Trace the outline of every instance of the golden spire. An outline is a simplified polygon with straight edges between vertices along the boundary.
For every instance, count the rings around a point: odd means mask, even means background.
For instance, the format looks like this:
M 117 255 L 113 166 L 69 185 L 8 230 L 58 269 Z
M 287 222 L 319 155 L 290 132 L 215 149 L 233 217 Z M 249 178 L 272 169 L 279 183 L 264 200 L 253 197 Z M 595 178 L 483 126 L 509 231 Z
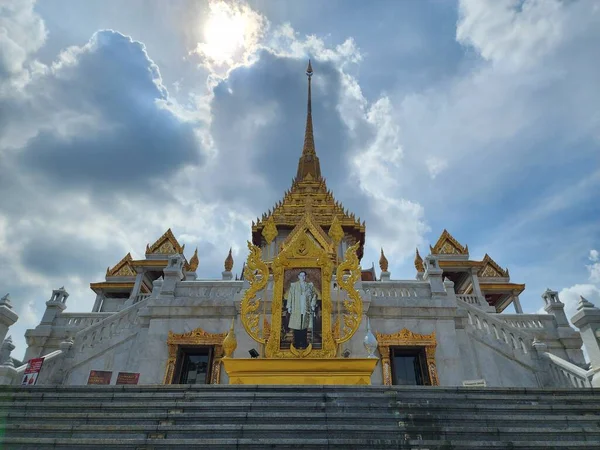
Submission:
M 424 272 L 424 267 L 423 260 L 419 253 L 418 248 L 416 250 L 415 260 L 414 258 L 414 264 L 417 271 L 417 272 L 421 273 Z
M 225 259 L 224 266 L 226 272 L 231 272 L 232 268 L 233 268 L 234 262 L 232 255 L 232 249 L 230 248 L 227 258 Z
M 308 78 L 308 91 L 307 114 L 303 149 L 301 157 L 299 161 L 296 181 L 302 181 L 305 177 L 310 176 L 313 180 L 317 180 L 321 178 L 320 163 L 316 154 L 313 131 L 312 116 L 311 93 L 311 78 L 313 74 L 313 71 L 310 59 L 306 70 L 306 74 Z
M 195 251 L 189 263 L 189 270 L 190 272 L 194 272 L 196 271 L 199 264 L 198 251 L 197 247 L 196 247 Z
M 388 261 L 384 254 L 384 252 L 382 248 L 381 250 L 381 255 L 379 261 L 379 265 L 382 272 L 388 272 Z

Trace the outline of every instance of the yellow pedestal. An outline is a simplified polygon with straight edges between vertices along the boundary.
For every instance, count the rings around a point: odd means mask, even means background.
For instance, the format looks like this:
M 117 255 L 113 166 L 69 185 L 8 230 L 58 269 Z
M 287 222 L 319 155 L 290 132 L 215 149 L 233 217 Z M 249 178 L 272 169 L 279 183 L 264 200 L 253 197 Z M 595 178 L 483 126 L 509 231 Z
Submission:
M 376 358 L 345 359 L 347 358 L 325 359 L 240 359 L 222 358 L 224 367 L 229 377 L 229 384 L 247 384 L 270 385 L 284 384 L 289 385 L 371 385 L 371 375 L 378 361 Z

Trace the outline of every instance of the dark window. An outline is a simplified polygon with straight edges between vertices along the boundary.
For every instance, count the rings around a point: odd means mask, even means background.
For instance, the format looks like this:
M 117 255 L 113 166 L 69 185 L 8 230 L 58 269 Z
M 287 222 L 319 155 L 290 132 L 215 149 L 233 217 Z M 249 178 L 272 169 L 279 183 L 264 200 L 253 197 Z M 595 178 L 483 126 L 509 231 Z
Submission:
M 428 374 L 425 352 L 422 348 L 400 348 L 392 348 L 392 376 L 394 385 L 430 385 Z
M 176 378 L 178 384 L 210 384 L 211 366 L 211 362 L 212 352 L 210 347 L 203 347 L 201 348 L 184 348 L 180 350 L 178 361 L 178 374 Z

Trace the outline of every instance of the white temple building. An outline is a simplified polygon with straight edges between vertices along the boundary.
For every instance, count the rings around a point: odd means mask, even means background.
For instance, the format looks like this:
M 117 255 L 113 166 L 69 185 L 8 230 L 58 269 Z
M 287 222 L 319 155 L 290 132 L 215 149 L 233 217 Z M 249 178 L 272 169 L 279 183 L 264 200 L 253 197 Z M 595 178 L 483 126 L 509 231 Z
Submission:
M 546 314 L 523 314 L 518 298 L 526 286 L 512 281 L 509 273 L 486 254 L 482 261 L 470 258 L 469 250 L 444 229 L 434 246 L 416 251 L 414 279 L 394 279 L 382 249 L 379 272 L 361 269 L 352 289 L 342 290 L 344 276 L 352 277 L 352 267 L 342 270 L 339 284 L 336 270 L 350 257 L 360 261 L 366 240 L 366 225 L 336 199 L 323 178 L 313 138 L 310 83 L 313 69 L 308 65 L 308 106 L 305 139 L 293 184 L 276 205 L 252 223 L 251 258 L 235 273 L 231 251 L 225 260 L 221 280 L 197 279 L 196 270 L 200 261 L 197 251 L 189 256 L 170 229 L 145 249 L 145 258 L 134 260 L 130 253 L 106 271 L 105 280 L 89 284 L 97 296 L 92 312 L 68 313 L 69 295 L 65 287 L 53 291 L 39 325 L 26 331 L 27 349 L 22 366 L 10 358 L 12 343 L 5 339 L 0 360 L 0 383 L 21 385 L 28 360 L 45 357 L 36 384 L 83 385 L 103 373 L 105 384 L 116 384 L 120 374 L 133 376 L 137 384 L 244 384 L 244 377 L 230 370 L 227 359 L 253 365 L 252 361 L 275 360 L 287 364 L 289 377 L 296 367 L 320 367 L 319 358 L 335 363 L 374 360 L 368 376 L 354 379 L 358 384 L 514 387 L 579 387 L 600 386 L 600 311 L 582 297 L 572 322 L 580 331 L 571 327 L 557 292 L 549 289 L 541 294 Z M 310 282 L 312 304 L 302 313 L 310 317 L 310 325 L 290 329 L 290 285 L 302 271 Z M 8 329 L 17 319 L 7 297 L 0 302 L 0 339 L 6 337 Z M 320 255 L 319 264 L 302 266 L 300 256 L 307 244 Z M 268 272 L 263 278 L 251 264 L 252 248 L 260 249 L 260 262 Z M 292 248 L 297 253 L 294 265 L 282 260 Z M 304 332 L 310 346 L 299 344 L 296 331 Z M 247 294 L 259 282 L 265 285 L 259 293 Z M 359 304 L 360 310 L 351 321 L 348 311 Z M 321 369 L 319 384 L 325 384 L 328 369 Z M 271 336 L 278 336 L 275 350 L 270 350 Z M 276 269 L 295 270 L 293 277 Z M 583 343 L 592 364 L 584 360 Z M 337 375 L 330 378 L 332 384 L 341 382 Z M 286 377 L 270 381 L 286 383 Z

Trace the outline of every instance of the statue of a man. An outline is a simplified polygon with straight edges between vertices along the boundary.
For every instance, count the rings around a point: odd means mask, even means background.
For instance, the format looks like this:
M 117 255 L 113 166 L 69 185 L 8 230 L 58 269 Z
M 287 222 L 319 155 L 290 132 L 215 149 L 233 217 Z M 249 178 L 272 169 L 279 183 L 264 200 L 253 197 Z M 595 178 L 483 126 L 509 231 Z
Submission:
M 308 329 L 313 327 L 313 323 L 312 319 L 316 308 L 317 296 L 313 283 L 306 280 L 306 272 L 302 271 L 298 275 L 298 281 L 292 282 L 287 295 L 287 308 L 290 315 L 288 327 L 293 330 L 294 336 L 294 346 L 299 349 L 303 349 L 307 347 L 307 333 Z

